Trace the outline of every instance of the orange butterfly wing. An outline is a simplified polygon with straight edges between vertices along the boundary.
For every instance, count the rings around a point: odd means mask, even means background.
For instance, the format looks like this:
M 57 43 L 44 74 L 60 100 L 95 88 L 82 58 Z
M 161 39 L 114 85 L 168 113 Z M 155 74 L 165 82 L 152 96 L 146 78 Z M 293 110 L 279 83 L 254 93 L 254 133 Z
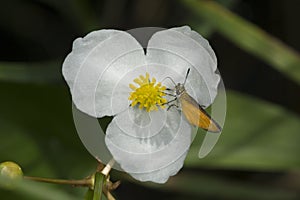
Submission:
M 184 92 L 180 97 L 181 108 L 184 115 L 190 124 L 197 126 L 206 130 L 210 132 L 214 132 L 216 133 L 221 132 L 221 128 L 209 115 L 190 95 L 188 93 Z

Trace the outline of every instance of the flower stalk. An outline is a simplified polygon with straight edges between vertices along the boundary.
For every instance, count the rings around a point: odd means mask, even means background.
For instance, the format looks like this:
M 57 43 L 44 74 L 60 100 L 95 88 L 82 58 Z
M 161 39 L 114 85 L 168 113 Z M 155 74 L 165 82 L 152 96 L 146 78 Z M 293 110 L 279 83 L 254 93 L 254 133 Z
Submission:
M 84 187 L 92 187 L 93 185 L 94 178 L 92 176 L 84 179 L 78 180 L 74 180 L 56 179 L 46 178 L 38 177 L 24 176 L 24 179 L 40 182 L 50 183 L 57 184 L 63 184 L 75 186 Z
M 96 172 L 95 177 L 95 183 L 94 187 L 93 200 L 100 200 L 102 199 L 102 195 L 103 191 L 102 193 L 103 186 L 105 182 L 105 175 L 100 172 Z
M 75 187 L 87 187 L 91 188 L 88 190 L 93 190 L 92 193 L 92 197 L 87 197 L 93 200 L 98 200 L 102 198 L 102 193 L 106 196 L 108 200 L 113 200 L 115 199 L 110 192 L 110 191 L 114 190 L 120 185 L 120 181 L 113 183 L 109 180 L 109 174 L 116 160 L 112 159 L 109 162 L 105 167 L 98 159 L 98 164 L 96 172 L 88 177 L 83 179 L 78 180 L 74 180 L 56 179 L 39 177 L 25 176 L 23 177 L 24 179 L 33 181 L 49 183 L 71 185 Z

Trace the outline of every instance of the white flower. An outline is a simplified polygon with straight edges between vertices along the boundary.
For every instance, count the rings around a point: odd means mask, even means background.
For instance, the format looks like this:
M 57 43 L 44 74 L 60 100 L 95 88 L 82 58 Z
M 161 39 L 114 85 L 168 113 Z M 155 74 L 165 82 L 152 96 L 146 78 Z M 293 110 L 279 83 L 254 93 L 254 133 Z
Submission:
M 93 117 L 114 116 L 106 131 L 105 142 L 109 150 L 122 169 L 140 181 L 151 181 L 159 183 L 165 183 L 171 175 L 175 175 L 182 167 L 192 140 L 192 127 L 178 109 L 166 109 L 166 102 L 173 98 L 166 94 L 165 88 L 174 88 L 174 84 L 166 77 L 171 77 L 176 83 L 183 82 L 188 68 L 192 69 L 185 84 L 187 92 L 201 105 L 207 107 L 212 103 L 217 93 L 217 88 L 220 78 L 215 72 L 217 68 L 217 62 L 215 54 L 206 39 L 185 26 L 156 32 L 150 39 L 145 53 L 142 46 L 127 32 L 115 30 L 101 30 L 90 33 L 83 38 L 79 38 L 74 41 L 72 51 L 65 60 L 63 66 L 63 75 L 70 88 L 73 102 L 79 110 Z

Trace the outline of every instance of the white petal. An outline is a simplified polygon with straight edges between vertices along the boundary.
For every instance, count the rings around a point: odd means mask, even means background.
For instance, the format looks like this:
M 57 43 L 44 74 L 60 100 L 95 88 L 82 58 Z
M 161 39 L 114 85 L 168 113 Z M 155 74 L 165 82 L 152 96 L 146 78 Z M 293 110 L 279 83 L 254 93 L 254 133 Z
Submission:
M 173 28 L 155 33 L 149 41 L 147 51 L 147 60 L 148 64 L 160 64 L 171 67 L 178 73 L 182 75 L 179 77 L 171 77 L 177 82 L 183 83 L 187 69 L 191 68 L 187 81 L 191 85 L 186 88 L 191 96 L 195 98 L 201 105 L 206 106 L 210 105 L 213 101 L 217 93 L 217 88 L 220 78 L 215 72 L 217 68 L 217 62 L 216 57 L 211 47 L 205 39 L 197 33 L 191 30 L 188 26 L 183 26 L 185 27 Z
M 146 112 L 143 108 L 143 111 L 136 106 L 132 108 L 130 108 L 123 112 L 118 114 L 114 119 L 116 124 L 121 131 L 129 136 L 136 138 L 142 139 L 142 138 L 146 139 L 154 136 L 160 132 L 164 126 L 164 124 L 166 120 L 167 115 L 166 111 L 159 109 L 161 110 L 150 112 Z M 139 150 L 137 149 L 133 148 L 136 150 Z M 138 153 L 140 152 L 135 152 Z
M 148 173 L 131 173 L 130 175 L 136 179 L 140 181 L 151 181 L 157 183 L 162 183 L 160 184 L 167 182 L 170 176 L 173 176 L 177 174 L 178 172 L 183 166 L 185 158 L 186 158 L 187 152 L 186 152 L 177 160 L 164 168 Z
M 115 85 L 124 74 L 131 69 L 137 66 L 145 64 L 145 58 L 143 49 L 137 41 L 129 34 L 123 31 L 111 30 L 101 30 L 99 31 L 92 32 L 83 38 L 79 38 L 74 41 L 72 51 L 65 60 L 63 66 L 63 74 L 71 90 L 73 101 L 78 109 L 94 117 L 101 117 L 107 115 L 113 115 L 111 107 L 112 91 Z
M 123 170 L 131 174 L 140 174 L 142 178 L 143 174 L 150 179 L 152 173 L 153 175 L 153 180 L 148 179 L 151 181 L 163 182 L 166 178 L 159 179 L 159 175 L 158 171 L 167 168 L 163 173 L 165 178 L 177 173 L 182 166 L 186 153 L 191 145 L 191 127 L 183 118 L 181 114 L 176 110 L 162 111 L 152 111 L 157 112 L 154 116 L 165 121 L 159 123 L 154 120 L 149 121 L 149 116 L 139 114 L 138 112 L 135 114 L 134 108 L 128 108 L 133 110 L 128 112 L 124 112 L 117 115 L 108 126 L 105 139 L 105 143 L 115 159 L 120 165 Z M 164 125 L 160 128 L 156 128 L 155 125 L 161 127 L 160 123 Z M 123 119 L 128 124 L 121 123 Z

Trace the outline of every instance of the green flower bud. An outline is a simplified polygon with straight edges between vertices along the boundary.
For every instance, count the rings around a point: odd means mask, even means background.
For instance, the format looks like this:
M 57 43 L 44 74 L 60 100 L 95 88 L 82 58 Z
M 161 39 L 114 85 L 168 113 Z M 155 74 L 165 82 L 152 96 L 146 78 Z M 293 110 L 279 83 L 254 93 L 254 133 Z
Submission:
M 23 173 L 21 167 L 17 164 L 13 162 L 8 161 L 6 162 L 0 163 L 0 184 L 4 186 L 9 187 L 13 186 L 13 184 L 23 179 Z

